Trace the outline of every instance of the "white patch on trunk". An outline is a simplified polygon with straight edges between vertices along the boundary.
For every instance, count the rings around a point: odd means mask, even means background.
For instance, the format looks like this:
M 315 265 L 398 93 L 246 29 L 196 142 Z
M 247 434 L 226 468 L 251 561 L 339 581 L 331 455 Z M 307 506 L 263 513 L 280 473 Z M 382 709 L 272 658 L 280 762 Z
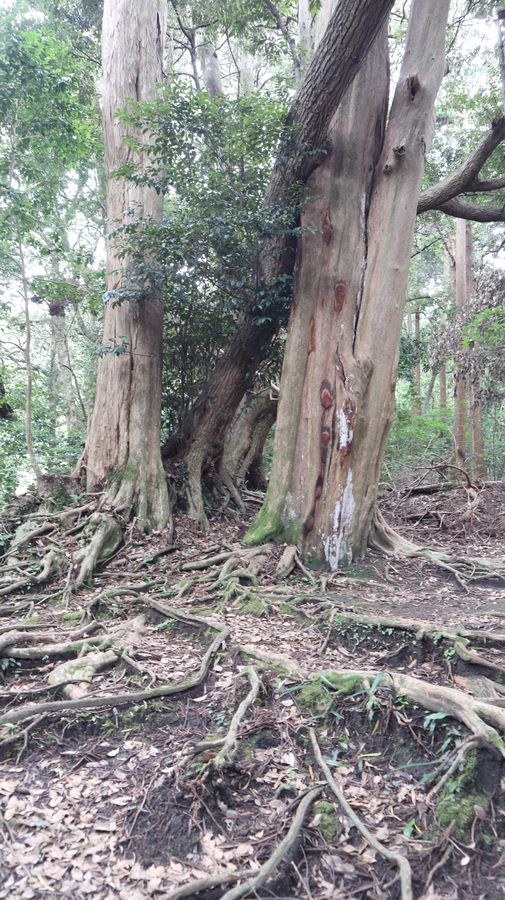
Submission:
M 339 449 L 347 447 L 352 441 L 353 435 L 353 431 L 349 424 L 343 409 L 340 409 L 339 414 Z
M 345 554 L 348 563 L 352 562 L 352 553 L 351 549 L 346 547 L 344 542 L 346 529 L 351 522 L 355 507 L 355 503 L 353 493 L 353 486 L 352 471 L 349 469 L 347 482 L 342 495 L 342 499 L 337 501 L 332 518 L 330 534 L 325 538 L 324 547 L 326 559 L 332 571 L 337 571 L 340 562 Z

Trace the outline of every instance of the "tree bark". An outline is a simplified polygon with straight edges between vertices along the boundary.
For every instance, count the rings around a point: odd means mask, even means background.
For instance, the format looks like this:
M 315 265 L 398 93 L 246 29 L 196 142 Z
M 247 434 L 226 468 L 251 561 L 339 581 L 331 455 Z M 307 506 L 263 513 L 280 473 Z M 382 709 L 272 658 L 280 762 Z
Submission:
M 117 114 L 130 101 L 153 100 L 162 77 L 163 45 L 165 30 L 165 3 L 161 0 L 147 0 L 132 5 L 128 0 L 105 0 L 102 31 L 103 117 L 107 181 L 107 212 L 108 226 L 106 280 L 108 300 L 105 311 L 103 345 L 110 349 L 99 361 L 95 404 L 89 425 L 83 461 L 86 469 L 88 490 L 94 490 L 109 481 L 108 500 L 127 517 L 134 513 L 139 525 L 146 529 L 166 527 L 170 518 L 168 491 L 160 453 L 161 378 L 163 315 L 162 295 L 154 274 L 141 283 L 141 297 L 132 277 L 132 260 L 121 255 L 120 226 L 161 220 L 163 199 L 154 189 L 114 176 L 119 166 L 132 162 L 140 171 L 149 161 L 148 154 L 129 146 L 127 138 L 145 141 L 149 139 L 118 121 Z
M 275 421 L 277 413 L 277 400 L 271 398 L 271 389 L 267 388 L 254 395 L 246 395 L 241 405 L 226 441 L 223 458 L 225 466 L 238 485 L 246 483 L 253 489 L 265 489 L 267 481 L 263 470 L 262 461 L 264 446 L 270 429 Z
M 292 280 L 295 261 L 295 246 L 291 230 L 287 227 L 282 233 L 263 240 L 257 262 L 257 289 L 228 349 L 221 358 L 203 393 L 181 431 L 189 436 L 190 449 L 187 456 L 189 512 L 203 528 L 207 527 L 201 489 L 201 474 L 204 467 L 220 465 L 227 427 L 232 420 L 246 391 L 252 387 L 257 367 L 284 317 L 292 292 Z M 328 151 L 327 142 L 328 126 L 347 88 L 351 83 L 392 6 L 392 0 L 341 0 L 336 9 L 308 68 L 287 120 L 288 131 L 267 192 L 266 203 L 277 209 L 293 204 L 295 187 L 305 181 Z M 256 299 L 265 292 L 276 293 L 278 310 L 265 321 Z
M 405 52 L 387 128 L 383 139 L 387 101 L 386 32 L 380 34 L 349 94 L 346 107 L 335 119 L 335 152 L 309 179 L 309 195 L 318 197 L 307 204 L 301 224 L 318 225 L 318 233 L 304 232 L 299 243 L 299 268 L 283 368 L 272 472 L 266 502 L 245 541 L 252 544 L 276 536 L 298 544 L 309 564 L 327 564 L 332 570 L 364 553 L 374 516 L 380 468 L 393 412 L 397 363 L 414 224 L 425 155 L 433 135 L 433 107 L 444 70 L 444 42 L 449 0 L 414 0 L 411 10 Z

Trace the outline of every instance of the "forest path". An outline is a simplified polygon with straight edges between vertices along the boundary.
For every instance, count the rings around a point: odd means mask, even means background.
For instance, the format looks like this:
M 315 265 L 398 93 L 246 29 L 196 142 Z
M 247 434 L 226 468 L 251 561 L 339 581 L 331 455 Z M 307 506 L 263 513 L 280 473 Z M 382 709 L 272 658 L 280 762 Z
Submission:
M 27 703 L 52 701 L 62 693 L 48 687 L 47 678 L 62 661 L 109 653 L 93 672 L 80 670 L 77 697 L 144 692 L 169 683 L 183 686 L 183 693 L 93 709 L 47 710 L 6 727 L 2 735 L 0 897 L 193 897 L 211 899 L 227 896 L 248 877 L 233 878 L 233 871 L 260 868 L 284 838 L 311 788 L 324 790 L 309 806 L 302 830 L 256 895 L 267 897 L 333 898 L 401 896 L 397 869 L 344 815 L 315 759 L 308 729 L 313 726 L 323 754 L 351 806 L 386 851 L 403 854 L 411 863 L 414 897 L 502 897 L 505 880 L 505 825 L 500 763 L 454 717 L 391 694 L 387 673 L 465 692 L 469 698 L 504 681 L 505 586 L 495 583 L 470 585 L 468 592 L 421 560 L 386 560 L 372 553 L 359 568 L 324 581 L 298 571 L 280 582 L 274 574 L 283 548 L 276 547 L 259 557 L 245 558 L 238 542 L 243 529 L 223 517 L 205 539 L 181 516 L 170 552 L 160 536 L 145 537 L 130 529 L 123 547 L 88 589 L 54 600 L 40 599 L 40 587 L 19 594 L 19 611 L 1 618 L 0 647 L 4 638 L 2 698 L 6 717 Z M 502 486 L 491 486 L 482 509 L 461 526 L 468 499 L 458 490 L 447 508 L 447 497 L 388 498 L 383 511 L 403 534 L 414 528 L 416 540 L 491 557 L 503 552 Z M 359 669 L 373 676 L 340 692 L 315 673 Z M 219 873 L 222 884 L 196 893 L 177 892 L 181 885 Z M 226 760 L 215 762 L 243 700 L 245 707 Z M 208 666 L 198 686 L 187 685 L 207 654 Z M 453 633 L 486 632 L 486 638 L 456 641 Z M 68 645 L 70 634 L 74 650 L 52 654 L 51 647 Z M 70 555 L 76 538 L 71 535 L 59 548 Z M 34 540 L 41 558 L 47 549 L 42 536 Z M 211 566 L 204 561 L 217 555 L 228 557 Z M 409 519 L 413 504 L 423 523 Z M 251 701 L 253 675 L 261 682 Z M 464 659 L 469 647 L 479 658 Z M 173 611 L 165 616 L 153 602 Z M 445 502 L 443 528 L 438 513 Z M 4 639 L 16 631 L 15 644 Z

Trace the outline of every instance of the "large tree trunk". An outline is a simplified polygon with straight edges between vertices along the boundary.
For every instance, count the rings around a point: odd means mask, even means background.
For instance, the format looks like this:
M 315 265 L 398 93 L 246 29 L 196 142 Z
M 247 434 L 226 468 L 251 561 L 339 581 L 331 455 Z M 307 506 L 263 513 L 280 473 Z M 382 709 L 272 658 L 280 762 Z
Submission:
M 285 354 L 272 471 L 266 502 L 245 541 L 252 544 L 275 536 L 297 543 L 307 561 L 335 568 L 363 554 L 373 522 L 381 463 L 393 414 L 397 364 L 417 199 L 424 167 L 424 156 L 433 134 L 433 107 L 444 70 L 444 42 L 449 0 L 413 0 L 405 53 L 385 136 L 382 141 L 387 103 L 387 64 L 385 31 L 377 40 L 335 123 L 335 150 L 310 178 L 309 194 L 318 197 L 307 205 L 302 224 L 319 226 L 317 233 L 305 232 L 300 239 L 298 277 Z
M 162 294 L 153 276 L 140 285 L 133 283 L 130 259 L 121 255 L 121 240 L 116 231 L 121 225 L 161 220 L 163 199 L 155 190 L 114 176 L 118 166 L 129 163 L 140 169 L 148 162 L 148 154 L 128 146 L 127 137 L 148 140 L 117 120 L 117 114 L 129 100 L 140 101 L 153 100 L 162 77 L 163 46 L 165 31 L 165 3 L 161 0 L 148 0 L 133 4 L 126 0 L 105 0 L 102 32 L 103 114 L 107 184 L 107 210 L 108 228 L 106 281 L 109 300 L 106 304 L 103 343 L 109 349 L 99 362 L 95 404 L 88 431 L 83 461 L 86 468 L 88 489 L 93 490 L 109 481 L 108 499 L 127 516 L 134 514 L 140 526 L 148 529 L 166 527 L 170 514 L 167 485 L 160 453 L 161 374 L 163 317 Z
M 227 350 L 222 356 L 195 409 L 181 429 L 189 444 L 187 462 L 189 487 L 188 492 L 190 514 L 205 528 L 207 524 L 201 492 L 201 472 L 205 467 L 218 466 L 222 456 L 227 427 L 233 418 L 246 391 L 252 387 L 258 363 L 265 357 L 269 344 L 277 332 L 291 298 L 295 254 L 291 229 L 286 228 L 285 232 L 263 241 L 258 260 L 257 290 Z M 340 0 L 304 78 L 288 118 L 288 125 L 295 128 L 297 140 L 292 137 L 281 146 L 279 163 L 275 166 L 267 194 L 267 203 L 277 208 L 293 203 L 293 187 L 307 179 L 321 157 L 327 144 L 328 126 L 347 88 L 355 76 L 375 37 L 393 5 L 391 0 Z M 277 298 L 277 310 L 267 321 L 255 298 L 266 293 L 275 294 Z

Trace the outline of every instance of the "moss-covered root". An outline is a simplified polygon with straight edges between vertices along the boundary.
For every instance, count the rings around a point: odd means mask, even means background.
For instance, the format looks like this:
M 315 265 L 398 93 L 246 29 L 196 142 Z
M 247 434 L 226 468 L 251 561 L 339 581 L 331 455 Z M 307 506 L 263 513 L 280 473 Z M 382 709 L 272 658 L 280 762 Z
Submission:
M 48 677 L 48 684 L 53 686 L 62 685 L 62 695 L 69 699 L 76 699 L 86 696 L 93 678 L 98 672 L 105 668 L 116 664 L 120 658 L 120 652 L 112 648 L 107 650 L 99 650 L 86 654 L 78 659 L 66 661 L 54 668 Z
M 503 764 L 483 748 L 471 750 L 462 762 L 461 768 L 453 774 L 446 782 L 435 809 L 436 820 L 443 830 L 452 825 L 452 836 L 466 843 L 471 839 L 476 819 L 484 817 L 493 796 L 499 786 Z
M 99 563 L 104 561 L 110 557 L 120 545 L 123 539 L 123 531 L 117 519 L 110 515 L 96 512 L 90 518 L 88 529 L 93 533 L 90 541 L 77 555 L 76 562 L 81 563 L 74 587 L 78 588 L 92 579 L 93 573 Z
M 267 497 L 264 504 L 250 528 L 245 535 L 243 539 L 243 544 L 247 547 L 262 544 L 274 539 L 280 534 L 282 526 L 282 511 L 281 507 L 272 511 Z
M 457 689 L 429 683 L 408 675 L 384 671 L 381 675 L 380 686 L 392 689 L 397 695 L 406 697 L 412 702 L 435 712 L 442 712 L 462 722 L 477 739 L 480 745 L 486 747 L 493 753 L 505 758 L 505 744 L 498 731 L 505 732 L 505 710 L 490 703 L 486 703 L 468 695 Z M 320 672 L 317 676 L 330 689 L 346 693 L 355 692 L 358 682 L 363 687 L 371 684 L 378 673 L 374 671 L 346 670 Z

